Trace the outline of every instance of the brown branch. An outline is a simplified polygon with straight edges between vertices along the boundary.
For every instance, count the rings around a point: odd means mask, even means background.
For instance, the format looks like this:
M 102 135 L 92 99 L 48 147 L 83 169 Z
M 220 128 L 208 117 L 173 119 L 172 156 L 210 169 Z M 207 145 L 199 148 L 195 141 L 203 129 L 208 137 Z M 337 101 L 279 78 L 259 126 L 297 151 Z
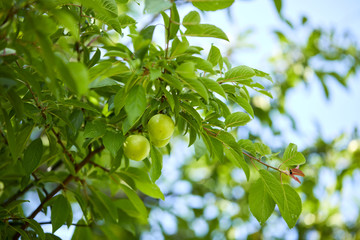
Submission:
M 269 168 L 271 168 L 277 171 L 286 175 L 288 175 L 288 173 L 284 171 L 283 171 L 280 169 L 272 166 L 263 162 L 259 159 L 243 151 L 242 153 L 252 159 L 268 167 Z
M 65 186 L 71 182 L 75 177 L 75 176 L 70 174 L 68 177 L 66 177 L 64 181 L 59 185 L 51 192 L 44 199 L 40 204 L 32 213 L 29 217 L 26 218 L 30 219 L 33 219 L 42 209 L 45 204 L 60 191 L 65 188 Z M 75 172 L 77 173 L 83 167 L 88 163 L 91 161 L 92 157 L 98 153 L 100 153 L 104 148 L 103 144 L 102 146 L 95 150 L 88 153 L 88 154 L 80 163 L 75 165 Z M 27 221 L 22 227 L 23 230 L 27 228 L 30 225 Z M 14 237 L 13 239 L 15 240 L 19 238 L 21 236 L 17 233 Z
M 110 172 L 110 170 L 92 161 L 90 161 L 89 164 L 93 164 L 92 165 L 101 169 L 106 172 Z
M 84 224 L 71 223 L 71 225 L 75 226 L 84 227 L 90 227 L 90 225 Z M 50 221 L 47 222 L 39 222 L 40 225 L 51 224 L 53 223 Z M 64 225 L 66 225 L 65 223 Z

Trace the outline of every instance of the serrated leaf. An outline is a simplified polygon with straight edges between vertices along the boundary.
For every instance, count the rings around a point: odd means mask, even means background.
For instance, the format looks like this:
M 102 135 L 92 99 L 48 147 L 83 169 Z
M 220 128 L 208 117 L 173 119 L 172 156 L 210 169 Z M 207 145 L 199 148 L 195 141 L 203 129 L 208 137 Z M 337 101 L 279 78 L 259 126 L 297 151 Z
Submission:
M 105 134 L 103 138 L 103 142 L 106 149 L 110 152 L 113 157 L 117 157 L 116 156 L 124 141 L 124 137 L 122 133 L 120 132 L 116 132 L 108 130 Z
M 195 25 L 200 24 L 200 16 L 198 12 L 194 11 L 190 11 L 183 19 L 183 20 L 182 24 L 186 27 L 190 25 Z
M 141 85 L 137 85 L 132 88 L 128 94 L 127 101 L 126 99 L 125 105 L 125 109 L 128 117 L 129 123 L 132 126 L 144 112 L 147 106 L 147 102 L 145 90 Z
M 187 28 L 187 29 L 184 34 L 185 36 L 200 37 L 210 37 L 222 39 L 228 41 L 230 41 L 229 40 L 225 33 L 219 28 L 213 25 L 209 24 L 200 24 L 196 25 L 189 25 Z
M 209 78 L 207 78 L 201 77 L 200 79 L 208 89 L 212 91 L 217 93 L 223 97 L 226 98 L 226 96 L 225 92 L 221 86 L 220 85 L 220 84 L 213 80 Z
M 151 197 L 160 199 L 164 200 L 164 196 L 163 194 L 157 185 L 151 181 L 148 175 L 148 173 L 140 169 L 132 167 L 130 167 L 125 171 L 120 171 L 120 173 L 125 175 L 129 177 L 135 181 L 136 188 L 138 189 L 145 194 Z
M 215 11 L 221 9 L 227 8 L 231 6 L 234 2 L 234 0 L 190 0 L 193 4 L 196 7 L 201 10 L 206 11 Z
M 249 115 L 245 113 L 241 112 L 236 112 L 231 114 L 226 117 L 225 122 L 226 127 L 232 127 L 243 126 L 247 124 L 251 119 Z
M 70 206 L 67 200 L 64 196 L 60 194 L 54 199 L 51 212 L 52 232 L 53 233 L 61 227 L 65 222 L 66 221 L 70 210 L 69 207 Z
M 154 183 L 161 175 L 161 174 L 163 163 L 162 153 L 155 147 L 153 146 L 151 146 L 151 150 L 150 154 L 151 158 L 151 166 L 150 173 L 151 179 Z
M 42 142 L 40 138 L 38 138 L 30 143 L 30 144 L 26 149 L 24 153 L 23 164 L 24 169 L 27 175 L 30 175 L 38 166 L 41 161 L 41 159 L 43 152 L 43 146 Z
M 262 179 L 263 178 L 259 178 L 256 182 L 250 185 L 249 196 L 249 200 L 248 198 L 250 210 L 254 217 L 259 221 L 261 225 L 265 223 L 268 218 L 270 217 L 273 212 L 275 207 L 275 203 L 271 196 L 268 192 Z
M 169 8 L 173 5 L 172 4 L 169 0 L 145 0 L 145 11 L 148 13 L 152 14 L 156 14 Z
M 250 67 L 244 65 L 240 65 L 231 69 L 225 73 L 225 78 L 220 81 L 223 82 L 228 82 L 240 80 L 247 79 L 254 77 L 256 74 L 254 70 Z
M 94 138 L 99 137 L 105 134 L 106 130 L 106 125 L 103 121 L 99 120 L 93 120 L 95 121 L 88 122 L 85 127 L 84 133 L 84 137 L 87 138 Z
M 301 200 L 297 192 L 287 184 L 281 184 L 279 180 L 267 170 L 260 169 L 259 172 L 261 177 L 268 192 L 272 197 L 275 202 L 278 206 L 281 214 L 288 226 L 290 228 L 294 227 L 301 213 L 302 209 L 302 205 Z
M 297 146 L 294 144 L 292 143 L 291 142 L 285 150 L 283 157 L 283 164 L 287 166 L 300 165 L 305 163 L 306 161 L 306 160 L 302 153 L 301 153 L 297 151 Z

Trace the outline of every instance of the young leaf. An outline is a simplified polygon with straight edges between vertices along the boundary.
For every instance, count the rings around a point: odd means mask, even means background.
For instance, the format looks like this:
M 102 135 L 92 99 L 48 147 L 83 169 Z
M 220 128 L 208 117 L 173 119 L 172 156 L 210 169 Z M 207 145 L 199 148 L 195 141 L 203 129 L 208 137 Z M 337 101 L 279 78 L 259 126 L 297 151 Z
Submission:
M 232 127 L 243 126 L 247 124 L 251 119 L 248 114 L 241 112 L 236 112 L 227 116 L 225 120 L 226 127 Z
M 264 224 L 269 217 L 270 217 L 273 212 L 275 207 L 275 203 L 265 186 L 265 184 L 261 177 L 256 182 L 250 185 L 249 196 L 249 200 L 248 198 L 250 210 L 251 212 L 254 216 L 260 223 L 260 224 Z
M 38 166 L 41 161 L 41 159 L 43 152 L 43 146 L 42 142 L 40 138 L 38 138 L 30 143 L 30 144 L 27 148 L 24 153 L 23 164 L 24 169 L 27 175 L 30 175 Z
M 136 122 L 139 117 L 143 114 L 146 108 L 147 104 L 147 102 L 145 90 L 141 85 L 135 85 L 130 91 L 128 95 L 127 100 L 125 103 L 125 109 L 127 113 L 129 122 L 131 126 Z
M 215 11 L 221 9 L 227 8 L 231 6 L 233 4 L 234 0 L 190 0 L 193 4 L 196 7 L 201 10 L 206 11 Z
M 70 205 L 67 200 L 64 196 L 60 194 L 53 200 L 53 203 L 51 212 L 52 232 L 53 233 L 63 225 L 67 219 L 70 210 L 69 207 Z
M 186 31 L 185 32 L 185 36 L 200 37 L 210 37 L 222 39 L 228 41 L 230 41 L 229 40 L 225 33 L 219 28 L 213 25 L 209 24 L 200 24 L 196 25 L 190 25 L 188 26 Z
M 243 149 L 249 153 L 251 153 L 254 157 L 256 154 L 256 152 L 254 144 L 251 140 L 247 139 L 242 139 L 238 141 L 238 145 Z
M 269 171 L 261 169 L 259 172 L 262 179 L 267 190 L 272 197 L 275 202 L 278 206 L 281 214 L 283 218 L 286 222 L 289 228 L 294 227 L 299 217 L 302 210 L 302 205 L 301 200 L 297 192 L 287 184 L 281 184 L 279 180 L 274 177 Z
M 306 160 L 302 153 L 301 153 L 297 151 L 297 146 L 294 144 L 292 143 L 291 142 L 285 150 L 283 157 L 283 164 L 287 166 L 300 165 L 305 163 L 306 161 Z
M 266 145 L 262 143 L 258 142 L 254 143 L 254 144 L 256 152 L 262 156 L 269 155 L 272 153 L 270 148 Z

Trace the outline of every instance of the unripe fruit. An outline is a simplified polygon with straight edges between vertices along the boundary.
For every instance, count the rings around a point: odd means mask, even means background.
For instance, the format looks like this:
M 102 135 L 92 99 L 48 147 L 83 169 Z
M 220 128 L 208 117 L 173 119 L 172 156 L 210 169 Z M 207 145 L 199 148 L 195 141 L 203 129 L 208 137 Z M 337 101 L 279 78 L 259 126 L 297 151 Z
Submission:
M 152 144 L 157 147 L 160 147 L 158 148 L 166 146 L 169 142 L 171 138 L 170 136 L 170 138 L 162 140 L 160 140 L 152 138 L 150 139 Z
M 169 116 L 162 114 L 157 114 L 150 118 L 150 119 L 148 123 L 148 129 L 151 139 L 161 140 L 165 140 L 170 138 L 172 135 L 174 131 L 175 126 L 173 121 Z
M 124 153 L 126 157 L 133 160 L 140 161 L 144 159 L 149 155 L 150 151 L 150 144 L 148 140 L 144 136 L 140 135 L 131 135 L 126 138 L 126 139 L 124 143 Z

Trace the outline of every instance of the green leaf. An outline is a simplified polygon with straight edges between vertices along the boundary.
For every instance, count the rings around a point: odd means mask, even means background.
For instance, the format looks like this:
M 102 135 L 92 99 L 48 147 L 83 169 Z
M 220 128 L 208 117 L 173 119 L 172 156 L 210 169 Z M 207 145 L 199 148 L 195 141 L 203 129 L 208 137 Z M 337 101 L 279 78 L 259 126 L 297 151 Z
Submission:
M 19 119 L 22 119 L 24 115 L 24 103 L 17 93 L 12 88 L 8 90 L 7 95 L 8 98 L 14 109 L 16 114 Z
M 262 143 L 258 142 L 256 142 L 255 144 L 254 142 L 255 151 L 262 156 L 269 155 L 272 153 L 271 149 L 266 145 Z
M 99 213 L 103 216 L 110 216 L 112 220 L 117 221 L 118 219 L 118 215 L 117 208 L 113 201 L 109 198 L 109 196 L 100 191 L 93 187 L 90 187 L 92 193 L 93 193 L 92 197 L 93 197 L 95 201 L 93 202 L 97 205 L 95 207 L 98 209 Z
M 178 11 L 174 2 L 171 8 L 171 15 L 170 13 L 171 19 L 170 25 L 169 34 L 169 38 L 168 40 L 175 38 L 180 26 L 180 20 Z
M 206 88 L 202 82 L 195 78 L 192 79 L 188 78 L 183 78 L 182 80 L 188 85 L 190 89 L 192 89 L 196 92 L 208 102 L 209 98 L 208 92 Z
M 248 114 L 241 112 L 236 112 L 231 114 L 226 117 L 225 122 L 226 127 L 232 127 L 243 126 L 247 124 L 251 119 Z
M 14 130 L 9 117 L 7 113 L 3 108 L 2 111 L 2 112 L 5 119 L 5 124 L 7 132 L 7 138 L 11 154 L 14 161 L 15 163 L 17 160 L 17 158 L 19 154 L 17 150 L 17 145 Z
M 206 11 L 215 11 L 221 9 L 227 8 L 231 6 L 234 2 L 234 0 L 190 0 L 193 4 L 196 7 L 201 10 Z
M 216 46 L 212 45 L 210 50 L 208 56 L 207 60 L 212 63 L 213 66 L 215 66 L 220 63 L 221 60 L 222 62 L 222 56 L 220 51 Z
M 283 157 L 283 164 L 287 166 L 300 165 L 305 163 L 306 161 L 306 160 L 302 153 L 301 153 L 297 151 L 297 146 L 294 144 L 292 143 L 291 142 L 285 150 Z
M 244 171 L 248 181 L 250 178 L 250 171 L 249 167 L 244 158 L 242 151 L 240 147 L 235 140 L 235 139 L 232 134 L 229 133 L 224 131 L 218 130 L 216 131 L 218 131 L 216 135 L 208 135 L 216 139 L 221 142 L 225 146 L 224 151 L 230 161 L 232 161 L 236 166 L 241 167 Z
M 256 75 L 255 71 L 251 68 L 247 66 L 243 65 L 239 66 L 238 66 L 231 69 L 227 72 L 225 74 L 225 79 L 222 79 L 221 82 L 226 82 L 231 81 L 231 82 L 239 80 L 248 79 L 253 77 Z
M 275 207 L 275 203 L 265 186 L 265 184 L 261 177 L 256 182 L 250 185 L 249 196 L 249 200 L 248 198 L 250 210 L 254 217 L 259 221 L 261 225 L 265 223 L 268 218 L 270 217 L 273 212 Z
M 236 166 L 242 169 L 243 169 L 244 172 L 248 182 L 250 178 L 250 169 L 244 158 L 243 154 L 238 152 L 239 151 L 235 151 L 235 149 L 230 147 L 231 148 L 226 148 L 225 146 L 224 151 L 224 152 L 227 158 Z
M 170 85 L 170 86 L 175 88 L 180 91 L 184 90 L 183 89 L 183 85 L 181 81 L 177 78 L 169 74 L 163 74 L 160 78 Z
M 279 15 L 279 16 L 283 15 L 281 14 L 282 4 L 282 0 L 273 0 L 274 4 Z
M 273 82 L 273 81 L 270 75 L 269 74 L 259 70 L 253 68 L 254 72 L 255 70 L 255 75 L 258 77 L 266 78 L 267 79 L 272 82 Z
M 126 99 L 125 105 L 125 109 L 127 113 L 129 124 L 132 126 L 144 112 L 147 106 L 147 102 L 145 90 L 141 85 L 137 85 L 132 88 L 128 94 L 127 101 Z
M 122 28 L 136 24 L 136 21 L 131 17 L 126 14 L 121 14 L 120 16 L 119 14 L 118 20 L 121 27 Z
M 106 130 L 106 125 L 102 120 L 98 119 L 87 123 L 85 127 L 84 133 L 84 137 L 87 138 L 96 138 L 101 136 L 105 134 Z
M 183 63 L 176 68 L 176 73 L 185 78 L 194 78 L 196 77 L 195 70 L 195 63 L 191 62 L 187 62 Z
M 164 200 L 164 196 L 158 186 L 151 181 L 148 175 L 148 173 L 140 169 L 132 167 L 130 167 L 125 171 L 124 171 L 119 172 L 131 178 L 135 181 L 135 184 L 138 189 L 145 194 L 151 197 L 160 199 Z
M 40 224 L 36 221 L 32 219 L 30 219 L 24 218 L 23 221 L 28 222 L 31 228 L 36 232 L 40 239 L 45 240 L 45 236 L 46 237 L 44 232 Z
M 24 230 L 20 228 L 16 228 L 10 225 L 8 225 L 8 226 L 17 232 L 21 235 L 22 239 L 26 240 L 30 240 L 29 236 L 28 235 Z
M 133 205 L 143 218 L 147 218 L 147 210 L 145 207 L 143 202 L 140 198 L 136 193 L 136 192 L 127 186 L 123 184 L 120 183 L 119 185 L 121 188 L 125 193 Z
M 162 153 L 155 147 L 153 146 L 151 146 L 151 153 L 150 151 L 151 159 L 151 164 L 150 175 L 153 182 L 155 182 L 161 175 L 161 174 L 163 163 Z
M 272 197 L 275 202 L 278 206 L 281 214 L 283 218 L 286 222 L 289 228 L 294 227 L 301 213 L 302 209 L 302 205 L 301 200 L 297 192 L 287 184 L 281 184 L 279 180 L 274 177 L 269 171 L 261 169 L 259 172 L 261 177 L 268 192 Z
M 200 16 L 198 12 L 194 11 L 190 11 L 183 19 L 183 20 L 182 24 L 186 27 L 190 25 L 196 25 L 200 24 Z
M 103 138 L 103 143 L 106 149 L 110 152 L 113 157 L 117 157 L 116 156 L 124 141 L 124 137 L 122 133 L 120 132 L 116 132 L 108 130 L 107 130 Z
M 53 203 L 51 212 L 52 232 L 53 233 L 57 230 L 63 225 L 64 225 L 68 217 L 69 211 L 70 213 L 70 209 L 69 207 L 70 205 L 67 200 L 64 196 L 60 194 L 53 200 Z
M 72 89 L 80 95 L 83 95 L 87 93 L 88 89 L 89 79 L 89 75 L 87 69 L 83 63 L 79 62 L 69 62 L 68 65 L 69 70 L 75 85 L 76 89 Z
M 43 146 L 42 142 L 40 138 L 38 138 L 30 143 L 30 144 L 27 148 L 24 153 L 23 164 L 24 169 L 27 175 L 30 175 L 38 166 L 41 161 L 41 159 L 43 152 Z
M 96 13 L 101 15 L 102 18 L 110 19 L 114 18 L 118 16 L 118 10 L 117 5 L 115 0 L 78 0 L 82 3 L 81 4 L 88 8 L 92 8 Z
M 182 37 L 182 41 L 181 41 L 177 38 L 176 37 L 172 43 L 171 52 L 170 56 L 173 58 L 182 54 L 188 49 L 189 45 L 189 43 L 185 37 Z
M 173 5 L 172 4 L 169 0 L 145 0 L 145 11 L 148 13 L 152 14 L 156 14 L 169 8 Z
M 249 101 L 245 98 L 240 96 L 234 97 L 230 96 L 230 98 L 234 101 L 252 116 L 253 119 L 254 117 L 254 112 L 251 105 L 250 105 Z
M 238 141 L 238 144 L 241 148 L 249 153 L 251 153 L 254 157 L 256 154 L 256 152 L 254 144 L 251 140 L 247 139 L 242 139 Z
M 204 84 L 206 88 L 212 91 L 217 93 L 223 97 L 226 98 L 226 95 L 224 90 L 223 89 L 220 85 L 220 84 L 213 80 L 209 78 L 200 77 L 202 78 L 199 78 Z
M 86 225 L 86 222 L 82 219 L 80 219 L 77 223 L 78 226 L 76 226 L 75 230 L 71 239 L 72 240 L 76 240 L 91 239 L 93 238 L 93 234 L 90 227 L 85 227 L 82 225 Z
M 197 25 L 189 25 L 186 30 L 184 35 L 186 36 L 199 37 L 210 37 L 222 39 L 228 41 L 230 41 L 229 40 L 225 33 L 219 28 L 213 25 L 207 24 L 199 24 Z

